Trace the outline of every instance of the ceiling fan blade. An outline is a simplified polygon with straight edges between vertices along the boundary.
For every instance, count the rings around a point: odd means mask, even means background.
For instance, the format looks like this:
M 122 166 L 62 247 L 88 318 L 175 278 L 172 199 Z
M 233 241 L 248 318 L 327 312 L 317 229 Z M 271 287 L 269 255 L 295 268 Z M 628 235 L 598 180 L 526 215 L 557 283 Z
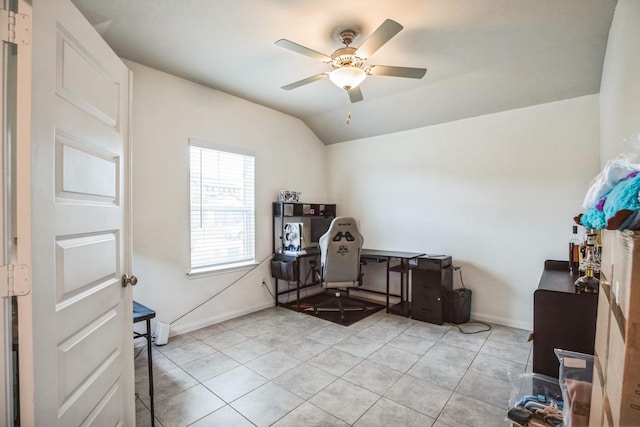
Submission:
M 299 87 L 316 81 L 324 78 L 328 77 L 329 73 L 321 73 L 298 81 L 282 87 L 282 89 L 287 90 L 289 90 L 294 89 Z
M 393 66 L 372 65 L 368 69 L 368 74 L 373 75 L 378 75 L 398 77 L 411 78 L 420 79 L 426 74 L 427 70 L 423 68 L 397 67 Z
M 292 51 L 298 53 L 320 60 L 324 62 L 330 62 L 331 58 L 326 55 L 306 47 L 286 39 L 281 39 L 275 42 L 276 45 L 281 47 Z
M 369 58 L 371 55 L 403 29 L 402 25 L 390 19 L 386 19 L 368 38 L 356 51 L 356 55 L 362 58 Z
M 360 89 L 360 86 L 355 86 L 357 87 L 348 90 L 347 92 L 348 92 L 351 103 L 354 103 L 362 101 L 363 99 L 362 93 Z

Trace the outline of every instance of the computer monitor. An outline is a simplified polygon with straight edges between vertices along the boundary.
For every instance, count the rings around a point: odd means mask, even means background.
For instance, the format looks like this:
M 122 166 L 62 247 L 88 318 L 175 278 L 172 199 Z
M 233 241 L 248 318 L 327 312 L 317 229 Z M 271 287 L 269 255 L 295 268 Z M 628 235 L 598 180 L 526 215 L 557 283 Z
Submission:
M 309 242 L 311 246 L 317 246 L 319 242 L 319 238 L 326 233 L 333 219 L 333 218 L 318 217 L 310 218 L 310 242 Z

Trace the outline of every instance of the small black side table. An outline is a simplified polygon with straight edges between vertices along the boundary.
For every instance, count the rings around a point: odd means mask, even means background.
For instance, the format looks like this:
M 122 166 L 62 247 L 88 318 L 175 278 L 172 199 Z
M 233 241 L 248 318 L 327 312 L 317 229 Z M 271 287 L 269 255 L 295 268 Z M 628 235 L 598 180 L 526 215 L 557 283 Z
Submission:
M 142 337 L 146 337 L 147 343 L 148 370 L 149 384 L 150 409 L 151 415 L 151 426 L 155 427 L 154 404 L 153 377 L 152 352 L 151 323 L 150 325 L 151 319 L 155 317 L 156 313 L 147 307 L 134 301 L 133 302 L 133 322 L 135 323 L 143 321 L 146 321 L 146 333 L 139 333 L 134 331 L 134 339 Z

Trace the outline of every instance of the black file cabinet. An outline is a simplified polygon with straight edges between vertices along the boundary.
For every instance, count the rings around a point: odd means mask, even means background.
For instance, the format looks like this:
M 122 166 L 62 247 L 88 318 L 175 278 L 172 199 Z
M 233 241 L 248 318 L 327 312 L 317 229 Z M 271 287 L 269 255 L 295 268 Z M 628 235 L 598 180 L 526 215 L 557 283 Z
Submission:
M 436 324 L 443 324 L 445 320 L 445 293 L 452 290 L 453 286 L 452 256 L 442 255 L 430 256 L 429 255 L 418 258 L 416 266 L 412 269 L 411 314 L 411 318 Z

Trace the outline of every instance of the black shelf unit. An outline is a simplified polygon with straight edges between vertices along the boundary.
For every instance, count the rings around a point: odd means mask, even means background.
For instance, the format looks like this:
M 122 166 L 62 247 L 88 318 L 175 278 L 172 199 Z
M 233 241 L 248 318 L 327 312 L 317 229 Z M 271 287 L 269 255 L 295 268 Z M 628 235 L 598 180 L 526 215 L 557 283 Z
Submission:
M 336 217 L 336 204 L 330 204 L 306 203 L 300 202 L 273 202 L 273 213 L 274 217 Z
M 297 293 L 296 298 L 300 301 L 300 289 L 318 285 L 313 272 L 305 271 L 305 266 L 301 265 L 304 259 L 311 260 L 320 254 L 319 250 L 308 250 L 306 254 L 296 255 L 283 253 L 284 249 L 283 237 L 285 224 L 287 219 L 297 219 L 303 223 L 305 219 L 320 218 L 336 218 L 336 204 L 293 202 L 273 202 L 272 206 L 273 226 L 273 243 L 272 276 L 275 280 L 275 305 L 279 306 L 278 297 L 293 292 Z M 279 290 L 279 284 L 281 280 L 287 282 L 296 282 L 296 287 L 283 290 Z
M 273 218 L 273 251 L 275 254 L 277 249 L 284 250 L 283 241 L 285 218 L 300 218 L 301 222 L 305 218 L 336 218 L 336 204 L 305 203 L 297 202 L 296 203 L 288 202 L 273 202 L 272 208 Z M 276 247 L 276 241 L 279 241 L 279 248 Z M 279 229 L 277 225 L 278 220 L 280 225 Z M 278 230 L 279 234 L 276 234 Z
M 389 308 L 389 313 L 395 314 L 407 317 L 411 316 L 412 303 L 408 300 L 409 288 L 409 275 L 415 267 L 414 263 L 399 261 L 401 263 L 388 267 L 387 275 L 392 272 L 400 273 L 400 294 L 394 294 L 390 292 L 385 292 L 381 294 L 388 294 L 389 297 L 397 297 L 400 301 Z M 408 278 L 405 280 L 402 278 Z

